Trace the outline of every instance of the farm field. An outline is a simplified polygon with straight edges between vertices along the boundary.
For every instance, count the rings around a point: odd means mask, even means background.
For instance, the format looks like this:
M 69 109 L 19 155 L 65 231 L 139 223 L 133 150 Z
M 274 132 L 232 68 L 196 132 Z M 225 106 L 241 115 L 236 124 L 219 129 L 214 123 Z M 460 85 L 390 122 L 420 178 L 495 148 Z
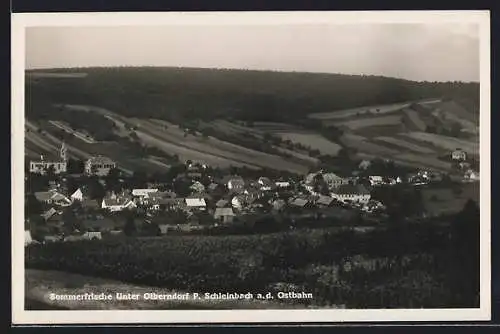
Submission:
M 317 149 L 323 154 L 333 155 L 336 156 L 342 147 L 338 144 L 330 141 L 322 136 L 318 134 L 313 133 L 291 132 L 278 132 L 274 134 L 281 136 L 280 137 L 284 140 L 289 140 L 295 143 L 299 143 L 307 147 L 308 146 L 312 149 Z
M 85 142 L 91 144 L 96 142 L 92 137 L 85 135 L 85 134 L 71 128 L 70 126 L 59 121 L 49 121 L 50 123 L 59 128 L 70 134 L 74 135 L 76 138 L 80 139 Z
M 386 105 L 382 105 L 366 106 L 355 108 L 335 111 L 323 113 L 310 114 L 309 117 L 315 119 L 322 120 L 341 119 L 347 117 L 353 116 L 359 114 L 357 113 L 363 114 L 368 111 L 380 113 L 379 114 L 396 112 L 400 110 L 409 106 L 413 102 L 406 102 L 404 103 L 399 103 Z M 429 99 L 424 101 L 420 101 L 419 103 L 426 104 L 433 104 L 441 101 L 438 99 Z
M 414 110 L 409 108 L 405 108 L 403 111 L 407 118 L 415 129 L 419 131 L 425 131 L 426 127 L 426 125 L 423 120 L 419 117 L 419 113 Z
M 479 143 L 446 136 L 423 132 L 411 132 L 403 134 L 404 135 L 414 139 L 433 144 L 434 145 L 450 151 L 459 148 L 465 151 L 470 154 L 479 154 Z
M 216 139 L 212 137 L 207 138 L 195 137 L 191 135 L 184 137 L 184 131 L 177 126 L 165 121 L 152 121 L 135 118 L 128 119 L 114 114 L 113 112 L 102 109 L 85 106 L 71 106 L 74 108 L 89 110 L 90 109 L 106 115 L 116 123 L 121 122 L 134 126 L 138 126 L 136 133 L 139 139 L 148 145 L 156 147 L 170 154 L 176 154 L 183 160 L 203 161 L 209 164 L 222 167 L 239 166 L 247 166 L 251 168 L 259 168 L 264 167 L 285 170 L 301 174 L 308 172 L 309 166 L 286 160 L 280 157 L 246 148 Z
M 390 115 L 386 116 L 379 116 L 368 118 L 355 119 L 344 121 L 338 121 L 331 125 L 333 125 L 346 127 L 352 130 L 356 130 L 365 127 L 374 126 L 393 125 L 401 123 L 401 115 Z M 329 124 L 331 123 L 326 123 Z
M 398 138 L 381 136 L 382 137 L 377 137 L 375 138 L 377 141 L 384 142 L 391 144 L 398 147 L 403 150 L 408 150 L 424 154 L 435 154 L 436 152 L 427 147 L 420 146 Z

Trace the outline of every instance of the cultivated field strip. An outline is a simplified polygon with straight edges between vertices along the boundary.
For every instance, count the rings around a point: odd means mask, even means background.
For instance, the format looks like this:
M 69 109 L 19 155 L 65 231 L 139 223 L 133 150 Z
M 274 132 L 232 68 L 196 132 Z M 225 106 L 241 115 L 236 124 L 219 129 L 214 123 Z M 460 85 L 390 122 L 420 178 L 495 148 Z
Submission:
M 59 128 L 71 134 L 77 138 L 87 143 L 88 143 L 92 144 L 96 142 L 92 139 L 87 137 L 83 134 L 73 129 L 69 126 L 58 121 L 50 121 L 48 122 Z
M 344 126 L 352 130 L 360 129 L 366 127 L 374 126 L 393 125 L 401 123 L 401 115 L 388 115 L 384 116 L 378 116 L 367 118 L 356 119 L 345 121 L 340 121 L 335 123 L 336 126 Z
M 434 144 L 436 146 L 438 146 L 450 151 L 459 148 L 465 151 L 470 154 L 479 154 L 479 143 L 475 143 L 470 141 L 463 140 L 456 138 L 429 133 L 421 132 L 411 132 L 409 133 L 405 133 L 404 135 L 417 140 Z
M 420 131 L 425 131 L 426 127 L 426 125 L 420 118 L 417 112 L 416 111 L 409 108 L 405 108 L 403 111 L 404 113 L 408 118 L 410 120 L 414 127 Z
M 380 136 L 375 138 L 377 141 L 386 142 L 400 147 L 401 150 L 408 150 L 423 154 L 433 154 L 437 153 L 433 150 L 432 150 L 427 147 L 423 147 L 397 138 Z
M 342 147 L 338 144 L 330 141 L 322 136 L 318 134 L 313 133 L 293 132 L 282 132 L 278 133 L 275 133 L 275 135 L 279 135 L 283 140 L 289 140 L 295 143 L 299 143 L 303 145 L 312 149 L 317 149 L 323 154 L 333 155 L 333 156 L 337 155 Z
M 321 120 L 340 119 L 347 117 L 354 116 L 358 114 L 363 114 L 371 112 L 374 112 L 378 114 L 389 113 L 397 112 L 404 108 L 408 107 L 412 102 L 406 102 L 402 103 L 397 103 L 395 104 L 383 105 L 365 106 L 356 108 L 340 110 L 322 113 L 318 113 L 310 114 L 309 117 L 315 119 Z M 440 99 L 428 99 L 417 102 L 426 105 L 432 105 L 441 101 Z
M 274 168 L 302 173 L 307 172 L 308 167 L 291 162 L 277 156 L 254 150 L 247 148 L 211 137 L 207 140 L 199 137 L 190 136 L 184 137 L 184 132 L 176 126 L 170 126 L 166 129 L 154 123 L 146 120 L 131 118 L 130 121 L 139 127 L 141 131 L 144 131 L 170 143 L 174 143 L 199 152 L 206 152 L 221 157 L 236 161 L 269 168 Z

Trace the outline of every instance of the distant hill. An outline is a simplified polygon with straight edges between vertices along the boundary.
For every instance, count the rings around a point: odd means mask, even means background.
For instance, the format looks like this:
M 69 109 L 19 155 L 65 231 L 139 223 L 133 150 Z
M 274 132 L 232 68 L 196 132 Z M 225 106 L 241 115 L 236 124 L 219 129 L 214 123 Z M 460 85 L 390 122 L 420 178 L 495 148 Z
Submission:
M 479 84 L 453 82 L 443 83 L 417 82 L 399 79 L 375 76 L 236 70 L 199 69 L 193 68 L 118 67 L 113 68 L 58 69 L 54 70 L 27 71 L 26 82 L 26 114 L 31 117 L 42 117 L 51 111 L 51 105 L 55 103 L 94 105 L 109 109 L 126 116 L 164 119 L 174 121 L 193 118 L 208 119 L 219 117 L 246 120 L 287 122 L 304 118 L 309 114 L 372 105 L 386 104 L 430 98 L 447 98 L 459 101 L 466 108 L 478 110 Z M 50 75 L 46 73 L 71 73 L 87 73 L 79 76 Z

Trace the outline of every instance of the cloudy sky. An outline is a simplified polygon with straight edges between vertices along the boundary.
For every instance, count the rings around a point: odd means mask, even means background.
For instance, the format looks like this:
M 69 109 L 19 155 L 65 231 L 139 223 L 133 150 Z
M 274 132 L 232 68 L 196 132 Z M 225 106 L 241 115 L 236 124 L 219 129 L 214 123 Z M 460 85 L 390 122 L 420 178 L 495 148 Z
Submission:
M 73 67 L 110 66 L 160 66 L 252 69 L 378 75 L 421 81 L 479 81 L 479 40 L 478 25 L 453 23 L 441 24 L 380 24 L 374 24 L 300 25 L 296 24 L 265 26 L 213 26 L 192 26 L 56 27 L 32 27 L 26 29 L 26 69 Z

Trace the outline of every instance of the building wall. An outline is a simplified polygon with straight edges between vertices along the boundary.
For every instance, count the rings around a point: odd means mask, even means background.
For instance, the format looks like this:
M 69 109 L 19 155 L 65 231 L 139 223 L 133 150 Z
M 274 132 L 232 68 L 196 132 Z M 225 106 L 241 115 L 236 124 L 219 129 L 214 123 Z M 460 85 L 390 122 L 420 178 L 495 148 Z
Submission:
M 108 175 L 109 171 L 114 168 L 116 168 L 116 163 L 112 162 L 103 164 L 101 163 L 94 163 L 90 160 L 87 160 L 86 164 L 85 165 L 85 173 L 91 175 L 104 176 Z
M 32 173 L 45 174 L 47 169 L 51 166 L 55 167 L 54 168 L 54 173 L 56 174 L 65 173 L 67 170 L 67 163 L 65 162 L 60 162 L 40 161 L 31 161 L 30 164 L 30 172 Z

